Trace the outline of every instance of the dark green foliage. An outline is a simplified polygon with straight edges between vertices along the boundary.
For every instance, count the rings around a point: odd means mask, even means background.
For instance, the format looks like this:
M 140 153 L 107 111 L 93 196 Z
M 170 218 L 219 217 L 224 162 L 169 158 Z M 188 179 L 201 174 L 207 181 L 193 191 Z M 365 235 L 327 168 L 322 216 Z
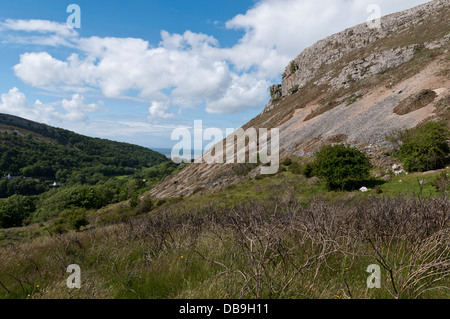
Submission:
M 137 215 L 147 213 L 151 211 L 154 207 L 154 204 L 151 197 L 149 196 L 145 196 L 147 197 L 143 197 L 136 206 L 135 209 L 135 214 Z
M 307 164 L 306 164 L 303 170 L 303 174 L 308 178 L 309 178 L 313 176 L 314 176 L 314 163 L 309 163 Z
M 294 174 L 298 174 L 296 175 L 302 174 L 302 168 L 300 164 L 298 162 L 294 161 L 294 163 L 293 161 L 289 167 L 289 171 L 293 173 Z
M 137 214 L 146 213 L 152 210 L 153 204 L 149 198 L 139 199 L 142 194 L 150 189 L 153 185 L 172 172 L 179 168 L 177 165 L 171 162 L 167 162 L 159 165 L 153 168 L 147 168 L 138 171 L 132 176 L 124 178 L 110 178 L 95 185 L 84 184 L 64 185 L 59 188 L 55 188 L 48 191 L 35 197 L 35 204 L 30 211 L 24 214 L 16 210 L 10 210 L 9 216 L 15 216 L 15 221 L 14 225 L 20 225 L 24 219 L 29 217 L 28 222 L 35 222 L 45 221 L 55 217 L 60 217 L 63 211 L 98 209 L 108 205 L 125 201 L 130 200 L 130 208 Z M 64 223 L 55 222 L 55 229 L 51 229 L 54 233 L 59 233 L 74 227 L 70 226 L 64 220 Z M 7 211 L 9 206 L 5 206 L 11 199 L 0 201 L 0 212 L 3 208 Z M 9 221 L 5 227 L 11 227 Z
M 86 216 L 86 209 L 80 208 L 76 209 L 68 210 L 64 212 L 63 212 L 62 216 L 66 219 L 71 229 L 78 231 L 82 227 L 88 225 L 89 223 Z
M 139 199 L 141 195 L 172 172 L 182 168 L 182 165 L 177 165 L 163 155 L 144 147 L 101 139 L 87 137 L 65 130 L 23 120 L 15 120 L 14 124 L 5 123 L 11 116 L 2 115 L 0 120 L 4 124 L 14 126 L 14 133 L 0 133 L 0 198 L 8 198 L 0 201 L 0 227 L 9 227 L 20 226 L 24 223 L 45 221 L 55 217 L 53 232 L 60 233 L 72 228 L 78 230 L 86 221 L 80 212 L 92 209 L 98 209 L 111 204 L 129 200 L 132 209 L 143 213 L 151 210 L 153 203 L 146 201 L 142 203 Z M 55 180 L 63 184 L 54 188 L 50 186 Z M 29 198 L 17 195 L 34 196 Z M 62 211 L 67 216 L 61 217 Z
M 137 178 L 148 181 L 157 182 L 163 179 L 174 172 L 180 170 L 185 165 L 183 164 L 178 165 L 171 161 L 167 161 L 154 166 L 149 168 L 144 168 L 134 174 L 134 177 Z
M 431 121 L 419 127 L 398 132 L 389 138 L 393 142 L 399 144 L 398 150 L 395 154 L 403 163 L 405 169 L 410 172 L 432 170 L 442 168 L 448 163 L 450 150 L 448 141 L 450 136 L 445 122 L 441 121 Z
M 0 176 L 7 175 L 48 179 L 68 183 L 84 183 L 95 184 L 106 179 L 111 176 L 128 175 L 135 173 L 136 169 L 153 166 L 169 161 L 165 156 L 147 148 L 130 144 L 111 141 L 102 139 L 86 137 L 69 131 L 54 128 L 56 138 L 52 140 L 37 140 L 30 138 L 30 134 L 23 135 L 17 134 L 0 133 Z M 25 189 L 19 194 L 30 195 L 36 193 L 35 189 L 28 194 Z M 0 196 L 6 197 L 11 194 L 2 194 L 0 189 Z
M 6 198 L 16 194 L 19 195 L 38 195 L 48 190 L 49 190 L 49 186 L 44 182 L 37 180 L 29 178 L 23 178 L 21 177 L 10 180 L 7 178 L 0 178 L 0 198 Z
M 71 209 L 67 209 L 62 212 L 58 218 L 54 220 L 53 225 L 50 229 L 51 233 L 59 234 L 66 233 L 70 229 L 77 231 L 79 231 L 82 227 L 86 226 L 90 223 L 87 218 L 87 210 L 83 208 L 73 208 Z
M 22 221 L 30 216 L 31 213 L 35 210 L 35 206 L 34 199 L 29 196 L 13 195 L 7 199 L 0 201 L 0 228 L 5 228 L 22 226 Z
M 296 68 L 295 63 L 293 60 L 290 64 L 290 73 L 293 74 L 296 72 Z
M 329 188 L 334 189 L 343 189 L 351 184 L 355 181 L 362 180 L 368 177 L 371 166 L 369 158 L 362 152 L 350 146 L 341 144 L 329 145 L 323 147 L 315 154 L 316 158 L 314 162 L 308 166 L 308 174 L 314 173 L 314 175 L 325 179 Z
M 291 165 L 293 161 L 292 160 L 290 157 L 285 157 L 285 158 L 281 160 L 280 164 L 286 166 L 287 166 Z

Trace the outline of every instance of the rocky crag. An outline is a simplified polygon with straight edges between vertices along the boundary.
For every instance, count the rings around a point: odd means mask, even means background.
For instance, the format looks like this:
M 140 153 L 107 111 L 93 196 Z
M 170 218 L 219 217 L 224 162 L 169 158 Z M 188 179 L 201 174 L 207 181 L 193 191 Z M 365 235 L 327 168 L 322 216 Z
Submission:
M 344 142 L 352 144 L 371 155 L 376 165 L 391 167 L 394 161 L 386 155 L 389 147 L 385 136 L 396 130 L 414 127 L 426 121 L 439 118 L 450 122 L 450 2 L 446 0 L 436 0 L 411 9 L 383 17 L 380 28 L 370 28 L 366 23 L 350 28 L 326 38 L 306 49 L 287 65 L 282 76 L 282 83 L 270 86 L 270 101 L 260 114 L 243 126 L 243 128 L 280 128 L 280 151 L 282 156 L 312 156 L 313 152 L 325 144 Z M 170 176 L 150 193 L 155 197 L 165 197 L 187 195 L 199 190 L 214 191 L 258 174 L 258 169 L 250 166 L 242 169 L 233 164 L 191 164 L 176 174 Z
M 426 21 L 431 21 L 437 18 L 441 19 L 442 11 L 448 11 L 448 0 L 437 0 L 408 10 L 383 17 L 380 22 L 380 27 L 374 27 L 369 23 L 364 23 L 335 34 L 320 41 L 306 49 L 293 60 L 284 70 L 282 84 L 273 86 L 274 91 L 281 90 L 281 98 L 302 89 L 310 81 L 316 77 L 321 69 L 342 59 L 355 51 L 360 51 L 383 39 L 390 38 L 418 27 Z M 358 57 L 349 63 L 342 69 L 336 78 L 332 69 L 314 83 L 320 84 L 329 82 L 333 89 L 338 89 L 344 86 L 349 86 L 352 80 L 360 80 L 385 71 L 411 60 L 420 44 L 416 43 L 411 45 L 394 47 L 384 50 L 381 46 L 377 51 L 365 56 Z M 438 39 L 423 43 L 428 48 L 436 48 L 449 43 L 450 39 L 450 33 L 441 38 L 437 33 Z M 450 20 L 447 15 L 447 24 Z

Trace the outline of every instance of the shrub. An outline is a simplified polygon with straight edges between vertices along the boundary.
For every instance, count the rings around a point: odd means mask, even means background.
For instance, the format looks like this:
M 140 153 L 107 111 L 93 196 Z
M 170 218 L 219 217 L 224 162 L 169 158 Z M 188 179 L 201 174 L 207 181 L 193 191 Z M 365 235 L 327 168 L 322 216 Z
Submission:
M 314 163 L 309 163 L 307 164 L 306 164 L 303 170 L 303 174 L 308 178 L 309 178 L 313 176 L 314 176 Z
M 140 200 L 135 209 L 135 214 L 137 215 L 147 213 L 151 211 L 154 207 L 154 204 L 151 197 L 149 196 L 145 196 L 147 197 L 144 197 Z
M 290 166 L 289 167 L 289 171 L 293 173 L 294 174 L 298 175 L 302 173 L 302 169 L 301 165 L 297 162 L 292 162 Z
M 316 158 L 314 162 L 309 167 L 310 172 L 326 180 L 328 187 L 332 189 L 343 189 L 350 184 L 350 182 L 364 179 L 368 177 L 371 166 L 369 158 L 362 152 L 350 146 L 341 144 L 329 145 L 323 147 L 315 154 Z
M 286 166 L 287 166 L 291 165 L 293 161 L 292 160 L 290 157 L 286 157 L 283 159 L 282 160 L 280 164 Z
M 22 225 L 22 221 L 30 216 L 31 213 L 35 211 L 35 206 L 34 199 L 30 196 L 13 195 L 7 199 L 3 200 L 0 204 L 0 228 L 4 228 L 17 227 Z
M 74 209 L 67 209 L 61 213 L 62 219 L 66 221 L 70 228 L 74 230 L 79 231 L 81 227 L 88 225 L 89 223 L 86 217 L 86 209 L 82 208 L 78 208 Z
M 398 150 L 395 154 L 403 163 L 405 169 L 410 172 L 431 170 L 445 167 L 445 166 L 448 161 L 448 156 L 450 149 L 448 141 L 449 139 L 449 132 L 446 127 L 446 123 L 442 121 L 430 121 L 424 125 L 416 128 L 406 130 L 396 133 L 393 139 L 399 144 Z
M 443 171 L 436 179 L 432 184 L 438 191 L 442 191 L 443 192 L 449 190 L 450 190 L 450 177 L 446 171 Z
M 296 72 L 296 66 L 294 61 L 292 61 L 290 65 L 290 73 L 293 74 Z

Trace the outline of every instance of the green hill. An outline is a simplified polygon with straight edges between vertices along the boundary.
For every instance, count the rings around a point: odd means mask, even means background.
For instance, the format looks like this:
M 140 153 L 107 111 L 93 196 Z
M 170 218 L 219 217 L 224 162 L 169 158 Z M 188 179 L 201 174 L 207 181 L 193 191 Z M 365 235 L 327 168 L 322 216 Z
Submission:
M 139 169 L 151 167 L 170 161 L 164 155 L 144 147 L 102 139 L 83 136 L 67 130 L 52 127 L 13 116 L 0 113 L 0 178 L 0 197 L 8 197 L 14 194 L 31 195 L 41 193 L 50 182 L 94 184 L 113 176 L 132 175 Z

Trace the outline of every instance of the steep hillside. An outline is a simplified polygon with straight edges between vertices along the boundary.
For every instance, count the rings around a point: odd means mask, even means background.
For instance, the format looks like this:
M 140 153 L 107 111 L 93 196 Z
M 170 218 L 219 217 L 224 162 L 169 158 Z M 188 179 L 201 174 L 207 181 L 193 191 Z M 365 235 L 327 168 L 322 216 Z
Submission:
M 70 131 L 52 127 L 13 116 L 0 113 L 0 185 L 8 189 L 5 176 L 16 177 L 27 177 L 28 184 L 33 180 L 38 181 L 53 180 L 61 182 L 65 182 L 70 180 L 85 183 L 87 178 L 92 178 L 95 173 L 99 179 L 103 176 L 132 175 L 136 169 L 154 166 L 169 161 L 164 155 L 140 146 L 83 136 Z M 3 191 L 0 187 L 0 197 L 4 197 Z
M 292 154 L 307 157 L 324 144 L 340 142 L 351 143 L 377 158 L 380 165 L 392 165 L 392 159 L 387 156 L 385 151 L 389 146 L 385 139 L 387 135 L 396 130 L 414 127 L 435 117 L 450 121 L 450 2 L 443 0 L 436 0 L 414 8 L 381 18 L 381 28 L 371 29 L 365 23 L 345 30 L 320 41 L 305 50 L 290 62 L 284 71 L 282 83 L 270 86 L 271 100 L 260 114 L 242 128 L 280 128 L 280 151 L 283 157 Z M 254 165 L 236 164 L 191 164 L 179 173 L 169 177 L 150 193 L 156 197 L 188 195 L 200 189 L 217 190 L 257 174 Z

